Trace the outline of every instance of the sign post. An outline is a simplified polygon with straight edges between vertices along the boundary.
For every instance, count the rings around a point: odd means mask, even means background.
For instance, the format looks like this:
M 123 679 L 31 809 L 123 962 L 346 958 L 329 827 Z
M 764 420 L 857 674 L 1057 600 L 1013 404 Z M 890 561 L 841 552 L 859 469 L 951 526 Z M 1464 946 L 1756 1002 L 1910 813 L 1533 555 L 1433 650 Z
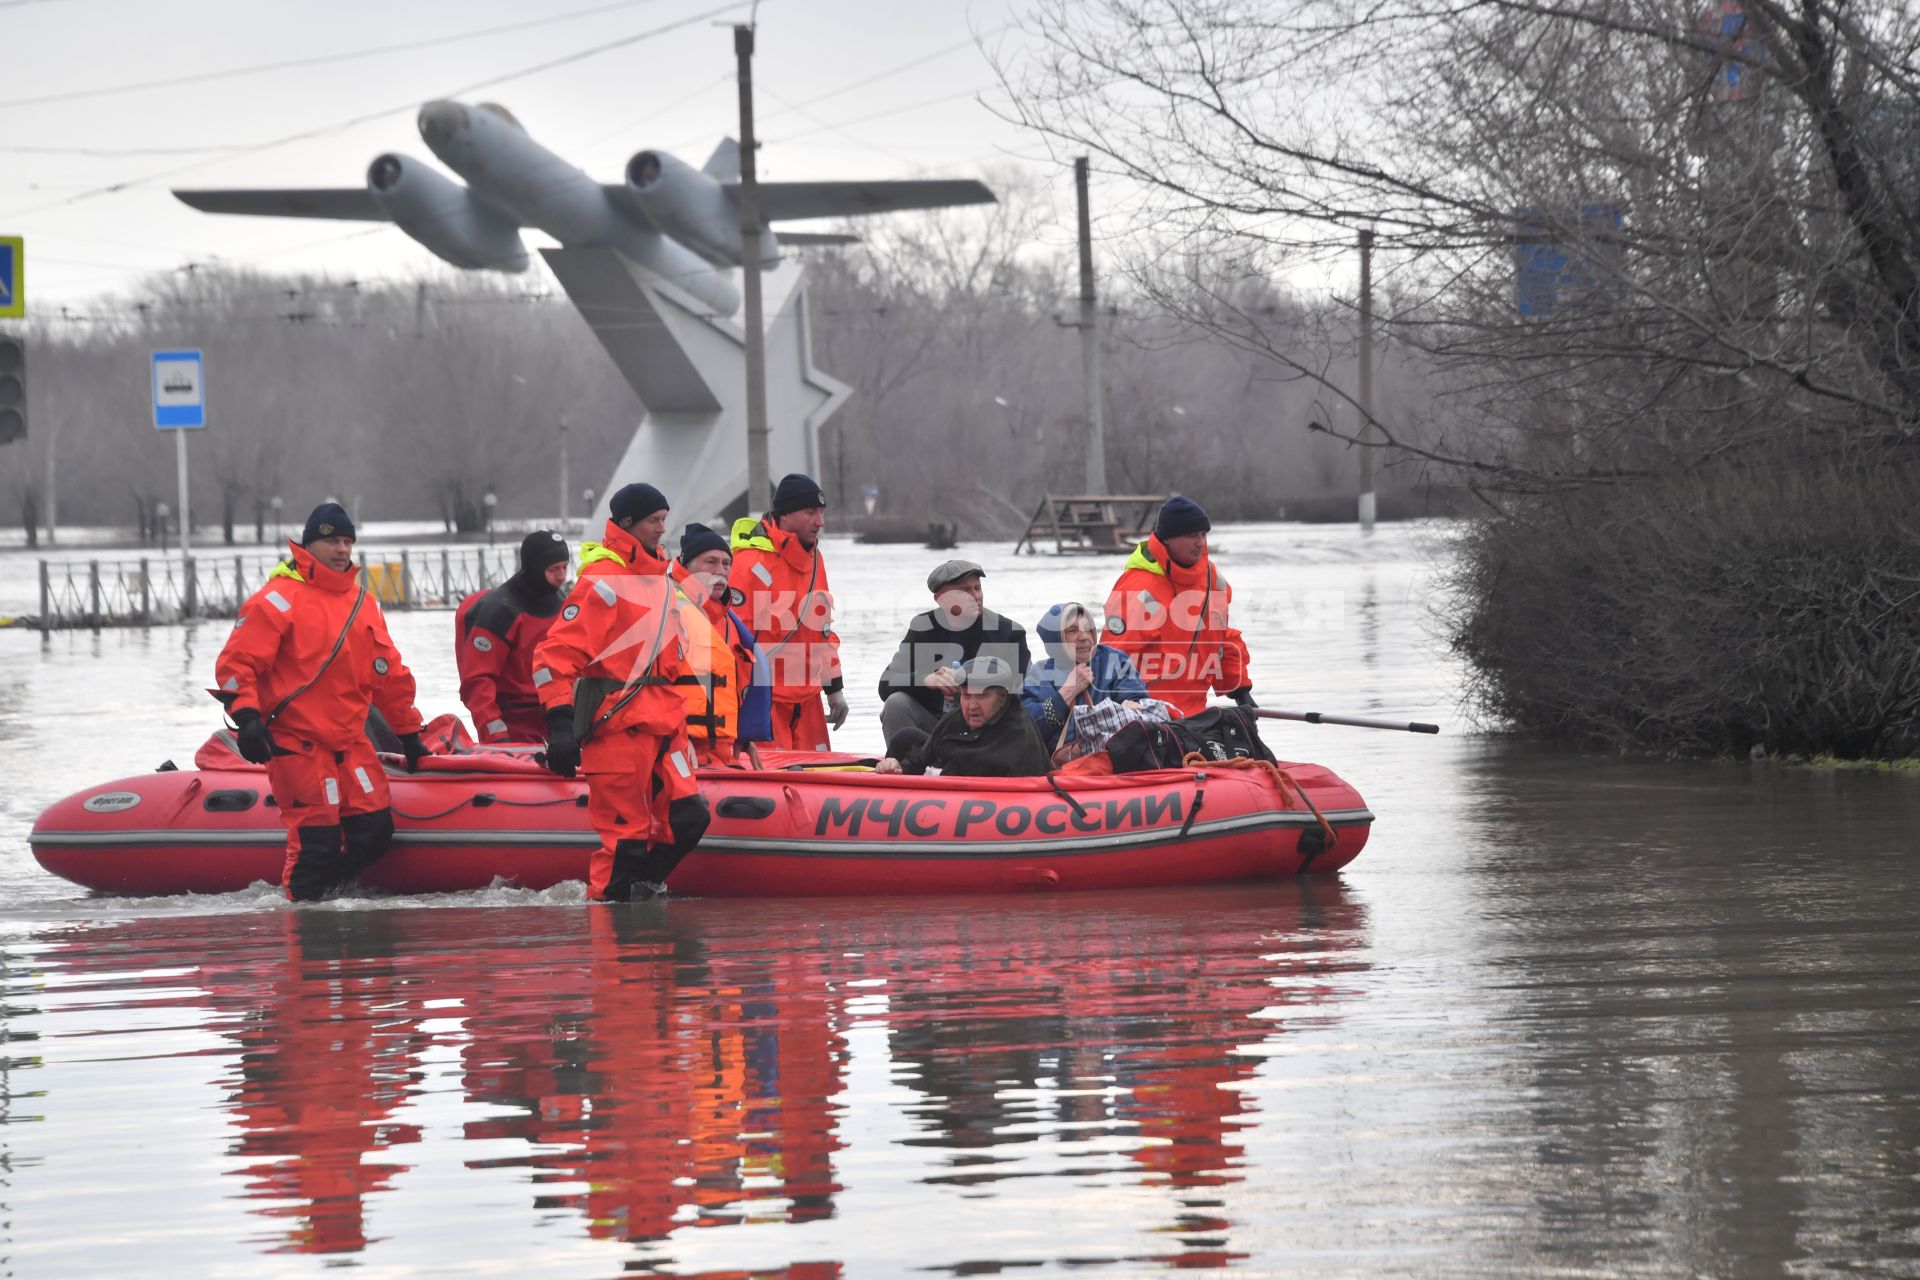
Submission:
M 25 314 L 24 272 L 24 240 L 17 236 L 0 236 L 0 318 L 22 318 Z
M 178 518 L 180 547 L 183 561 L 190 557 L 190 529 L 187 430 L 206 428 L 203 355 L 200 350 L 161 350 L 152 353 L 152 387 L 155 425 L 157 429 L 175 431 L 179 498 Z

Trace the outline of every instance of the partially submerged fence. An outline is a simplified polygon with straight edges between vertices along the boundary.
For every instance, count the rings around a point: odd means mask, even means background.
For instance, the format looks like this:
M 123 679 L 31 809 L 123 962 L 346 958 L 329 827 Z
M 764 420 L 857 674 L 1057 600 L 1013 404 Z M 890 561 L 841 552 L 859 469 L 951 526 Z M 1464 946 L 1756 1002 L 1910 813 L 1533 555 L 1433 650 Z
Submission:
M 157 556 L 120 560 L 39 561 L 39 615 L 23 623 L 37 626 L 43 635 L 62 629 L 161 625 L 234 616 L 240 605 L 265 582 L 278 557 L 257 554 L 205 555 L 182 559 Z M 425 549 L 368 549 L 358 555 L 365 585 L 386 609 L 452 609 L 469 594 L 495 586 L 514 572 L 518 548 L 485 546 Z

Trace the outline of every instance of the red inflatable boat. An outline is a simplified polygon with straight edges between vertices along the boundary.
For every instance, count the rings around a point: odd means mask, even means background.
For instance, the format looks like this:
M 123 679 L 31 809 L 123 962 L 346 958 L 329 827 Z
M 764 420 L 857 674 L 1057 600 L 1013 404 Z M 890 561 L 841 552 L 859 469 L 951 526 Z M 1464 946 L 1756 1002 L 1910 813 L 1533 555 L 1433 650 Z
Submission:
M 765 752 L 766 769 L 703 769 L 699 780 L 714 813 L 707 835 L 669 880 L 675 894 L 703 896 L 869 895 L 1164 886 L 1270 879 L 1337 870 L 1352 860 L 1367 842 L 1372 816 L 1354 789 L 1320 766 L 1196 767 L 1125 775 L 1006 779 L 881 776 L 857 767 L 858 757 Z M 285 838 L 261 769 L 218 749 L 219 736 L 197 758 L 200 769 L 159 771 L 84 789 L 45 810 L 29 835 L 34 856 L 48 871 L 90 889 L 117 894 L 223 893 L 280 880 Z M 463 891 L 503 882 L 537 890 L 584 877 L 596 839 L 587 822 L 584 782 L 558 778 L 520 752 L 480 750 L 427 758 L 415 775 L 388 761 L 397 831 L 392 852 L 361 879 L 365 888 L 396 893 Z

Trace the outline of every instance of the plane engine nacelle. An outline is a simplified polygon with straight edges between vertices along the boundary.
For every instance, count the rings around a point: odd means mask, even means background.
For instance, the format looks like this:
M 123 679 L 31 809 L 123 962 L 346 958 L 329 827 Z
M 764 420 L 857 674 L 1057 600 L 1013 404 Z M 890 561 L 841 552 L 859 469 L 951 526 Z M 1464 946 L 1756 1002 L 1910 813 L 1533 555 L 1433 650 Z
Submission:
M 369 193 L 400 229 L 442 259 L 461 268 L 521 272 L 528 266 L 529 256 L 516 224 L 477 202 L 469 190 L 410 157 L 389 153 L 377 157 L 369 166 L 367 178 Z
M 627 191 L 637 207 L 656 227 L 715 265 L 732 266 L 741 264 L 740 213 L 730 190 L 705 173 L 662 151 L 640 151 L 630 159 L 625 174 Z M 763 227 L 760 234 L 759 265 L 769 268 L 779 265 L 778 241 L 770 229 Z

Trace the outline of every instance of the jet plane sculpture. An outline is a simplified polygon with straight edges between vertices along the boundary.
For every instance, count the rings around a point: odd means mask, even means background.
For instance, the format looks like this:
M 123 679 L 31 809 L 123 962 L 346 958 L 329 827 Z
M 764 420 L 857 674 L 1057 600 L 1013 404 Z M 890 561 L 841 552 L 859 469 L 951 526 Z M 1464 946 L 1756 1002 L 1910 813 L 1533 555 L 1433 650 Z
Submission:
M 627 162 L 623 184 L 600 184 L 532 138 L 503 105 L 434 101 L 421 108 L 417 126 L 429 150 L 469 184 L 464 187 L 409 156 L 387 152 L 371 161 L 364 188 L 177 190 L 173 194 L 195 209 L 213 213 L 391 222 L 443 260 L 461 268 L 520 272 L 529 264 L 520 229 L 536 227 L 568 248 L 608 248 L 670 282 L 724 316 L 733 314 L 740 300 L 729 270 L 742 264 L 738 145 L 727 138 L 699 170 L 661 150 L 641 150 Z M 762 223 L 989 203 L 996 199 L 989 189 L 974 179 L 833 182 L 758 182 Z M 759 266 L 777 266 L 782 245 L 850 244 L 852 236 L 811 233 L 776 233 L 768 226 L 756 246 Z

